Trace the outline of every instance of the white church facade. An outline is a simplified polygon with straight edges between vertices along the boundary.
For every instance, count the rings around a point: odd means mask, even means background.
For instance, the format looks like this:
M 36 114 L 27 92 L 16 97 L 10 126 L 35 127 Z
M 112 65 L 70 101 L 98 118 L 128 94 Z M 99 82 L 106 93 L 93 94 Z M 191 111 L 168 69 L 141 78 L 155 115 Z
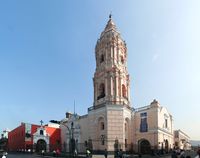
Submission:
M 128 55 L 126 44 L 122 38 L 113 21 L 110 15 L 106 26 L 97 42 L 95 49 L 96 64 L 96 68 L 93 79 L 94 93 L 94 99 L 93 106 L 88 108 L 88 114 L 82 116 L 66 113 L 66 118 L 61 121 L 61 134 L 63 147 L 62 148 L 63 151 L 69 151 L 68 145 L 72 136 L 77 144 L 81 146 L 76 145 L 77 150 L 81 152 L 87 148 L 90 148 L 95 151 L 102 151 L 106 149 L 109 151 L 113 151 L 121 149 L 124 151 L 130 151 L 146 153 L 152 150 L 161 150 L 168 151 L 174 147 L 173 126 L 173 120 L 172 116 L 165 107 L 161 106 L 158 101 L 154 100 L 147 106 L 135 109 L 131 106 L 130 99 L 130 79 L 127 67 L 127 59 Z

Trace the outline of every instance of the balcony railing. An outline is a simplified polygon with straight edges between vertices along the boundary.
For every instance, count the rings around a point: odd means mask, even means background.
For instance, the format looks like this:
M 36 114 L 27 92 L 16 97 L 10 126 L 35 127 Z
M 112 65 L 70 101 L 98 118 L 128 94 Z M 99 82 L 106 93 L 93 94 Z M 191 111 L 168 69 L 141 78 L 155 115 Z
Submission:
M 88 108 L 88 112 L 94 110 L 94 109 L 98 109 L 104 107 L 106 106 L 104 105 L 112 105 L 121 106 L 122 105 L 126 107 L 131 110 L 132 110 L 132 109 L 129 104 L 128 104 L 123 101 L 106 101 L 106 102 L 93 106 L 92 106 Z

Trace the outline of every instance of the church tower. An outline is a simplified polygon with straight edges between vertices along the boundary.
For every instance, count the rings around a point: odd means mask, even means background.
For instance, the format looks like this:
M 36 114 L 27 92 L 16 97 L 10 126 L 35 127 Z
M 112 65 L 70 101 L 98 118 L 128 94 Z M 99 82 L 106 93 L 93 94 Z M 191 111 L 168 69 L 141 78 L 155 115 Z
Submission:
M 130 106 L 130 84 L 129 75 L 127 71 L 127 50 L 125 41 L 121 38 L 121 36 L 116 27 L 110 15 L 106 26 L 100 37 L 97 42 L 95 50 L 96 64 L 96 69 L 93 80 L 94 86 L 94 107 L 99 108 L 97 107 L 103 104 L 118 104 L 123 105 Z
M 89 133 L 90 137 L 93 141 L 93 150 L 104 150 L 105 148 L 110 151 L 116 150 L 114 146 L 117 141 L 118 143 L 117 147 L 126 150 L 127 146 L 132 142 L 131 134 L 132 128 L 131 122 L 132 116 L 132 112 L 130 102 L 130 82 L 129 75 L 127 69 L 127 50 L 125 41 L 123 40 L 112 19 L 111 14 L 106 26 L 97 42 L 95 49 L 96 67 L 93 80 L 94 88 L 94 101 L 93 106 L 88 109 L 89 127 Z

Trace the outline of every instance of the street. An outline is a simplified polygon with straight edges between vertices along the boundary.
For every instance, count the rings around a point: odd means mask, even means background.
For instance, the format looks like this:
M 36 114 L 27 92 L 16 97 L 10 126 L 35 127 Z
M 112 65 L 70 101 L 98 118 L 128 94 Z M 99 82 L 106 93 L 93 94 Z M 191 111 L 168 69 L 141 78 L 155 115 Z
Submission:
M 17 154 L 9 153 L 7 156 L 7 158 L 39 158 L 41 157 L 35 154 Z M 190 158 L 194 158 L 196 154 L 196 152 L 187 152 L 184 154 L 189 155 L 192 157 Z M 104 158 L 104 155 L 93 155 L 92 158 Z M 158 158 L 155 156 L 153 156 L 143 155 L 142 158 L 152 158 L 150 157 L 154 158 Z M 161 156 L 161 158 L 171 158 L 171 156 Z M 114 156 L 112 155 L 108 155 L 108 158 L 114 158 Z M 46 155 L 45 157 L 47 158 Z
M 9 153 L 7 156 L 7 158 L 37 158 L 35 157 L 39 158 L 39 156 L 34 154 L 13 154 Z

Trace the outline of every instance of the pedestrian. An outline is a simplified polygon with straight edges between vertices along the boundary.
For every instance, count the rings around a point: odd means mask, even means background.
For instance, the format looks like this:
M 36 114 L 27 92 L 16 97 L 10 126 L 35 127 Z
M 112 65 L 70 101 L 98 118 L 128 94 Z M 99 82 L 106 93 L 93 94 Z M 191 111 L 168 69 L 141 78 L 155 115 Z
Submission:
M 119 158 L 122 158 L 123 157 L 123 153 L 122 149 L 120 149 L 119 154 Z
M 187 155 L 186 158 L 191 158 L 191 156 Z
M 53 156 L 56 157 L 56 152 L 57 151 L 53 150 Z
M 194 158 L 200 158 L 200 147 L 197 152 L 197 156 Z
M 175 150 L 173 150 L 171 156 L 171 158 L 177 158 L 177 155 Z
M 60 154 L 60 150 L 58 148 L 56 151 L 56 156 L 58 157 Z
M 105 158 L 107 158 L 108 153 L 106 148 L 104 151 L 104 154 Z
M 74 156 L 76 157 L 78 154 L 76 148 L 74 151 Z
M 90 158 L 91 154 L 90 150 L 88 149 L 86 149 L 86 157 L 89 158 Z
M 180 157 L 181 158 L 185 158 L 185 154 L 184 150 L 181 150 Z
M 44 156 L 45 151 L 43 149 L 42 152 L 42 156 Z
M 119 154 L 119 152 L 117 148 L 114 153 L 114 158 L 118 158 Z

